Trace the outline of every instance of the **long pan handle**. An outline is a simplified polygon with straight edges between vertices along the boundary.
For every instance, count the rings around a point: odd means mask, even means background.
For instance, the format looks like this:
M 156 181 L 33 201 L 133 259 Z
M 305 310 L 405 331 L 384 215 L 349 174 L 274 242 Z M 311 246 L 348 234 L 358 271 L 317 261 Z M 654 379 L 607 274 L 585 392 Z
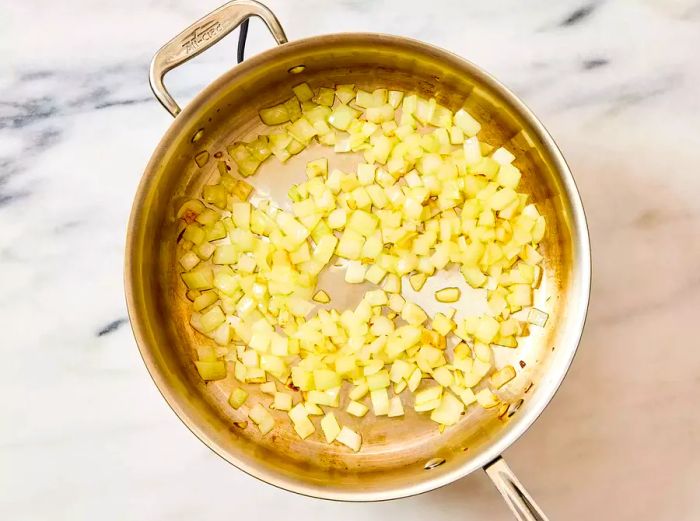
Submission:
M 484 470 L 491 479 L 503 497 L 515 516 L 520 521 L 548 521 L 548 519 L 541 509 L 540 509 L 509 467 L 503 458 L 499 456 L 498 458 L 484 467 Z
M 256 16 L 262 19 L 279 45 L 287 42 L 286 35 L 275 15 L 264 5 L 254 0 L 233 0 L 208 14 L 190 26 L 158 50 L 151 63 L 149 80 L 153 91 L 156 97 L 174 118 L 181 110 L 166 88 L 163 82 L 164 74 L 199 54 L 216 43 L 252 16 Z

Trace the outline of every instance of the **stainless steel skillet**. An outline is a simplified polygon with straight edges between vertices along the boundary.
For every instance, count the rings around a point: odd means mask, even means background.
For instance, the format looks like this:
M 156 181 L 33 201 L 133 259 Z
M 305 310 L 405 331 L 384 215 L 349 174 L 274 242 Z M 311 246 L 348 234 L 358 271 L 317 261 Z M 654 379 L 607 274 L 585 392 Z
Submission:
M 532 425 L 556 392 L 575 354 L 584 324 L 590 288 L 590 248 L 584 212 L 572 175 L 549 133 L 517 97 L 481 69 L 451 53 L 417 41 L 388 35 L 358 33 L 326 35 L 290 42 L 273 14 L 264 5 L 248 0 L 236 0 L 225 5 L 196 22 L 158 51 L 152 65 L 151 83 L 157 97 L 175 118 L 154 152 L 136 194 L 128 231 L 125 272 L 127 301 L 133 329 L 146 366 L 165 399 L 189 429 L 218 454 L 242 470 L 280 488 L 315 497 L 351 501 L 373 501 L 405 497 L 438 488 L 483 467 L 521 520 L 546 519 L 499 455 Z M 224 151 L 227 144 L 257 134 L 262 128 L 257 111 L 287 98 L 292 86 L 304 81 L 315 87 L 350 82 L 364 88 L 386 87 L 432 96 L 453 110 L 465 105 L 482 122 L 484 139 L 494 145 L 503 145 L 515 152 L 523 177 L 523 186 L 546 218 L 549 228 L 542 246 L 546 270 L 534 304 L 551 315 L 545 328 L 532 332 L 517 350 L 497 352 L 498 361 L 521 368 L 517 377 L 499 392 L 506 407 L 486 410 L 471 407 L 458 425 L 440 434 L 426 419 L 409 413 L 401 423 L 382 418 L 363 424 L 363 450 L 355 454 L 315 439 L 302 441 L 281 421 L 272 434 L 262 438 L 254 428 L 242 429 L 236 426 L 243 416 L 226 405 L 230 381 L 203 383 L 192 365 L 192 350 L 201 341 L 188 325 L 188 303 L 184 300 L 175 254 L 178 222 L 174 214 L 182 198 L 196 196 L 207 181 L 217 175 L 215 167 L 199 169 L 192 158 L 201 150 Z M 280 45 L 245 61 L 210 84 L 182 112 L 161 81 L 165 73 L 208 48 L 253 15 L 262 18 Z M 258 192 L 282 204 L 283 194 L 318 150 L 311 147 L 284 166 L 265 167 L 251 180 Z M 350 425 L 362 421 L 348 417 L 343 420 Z

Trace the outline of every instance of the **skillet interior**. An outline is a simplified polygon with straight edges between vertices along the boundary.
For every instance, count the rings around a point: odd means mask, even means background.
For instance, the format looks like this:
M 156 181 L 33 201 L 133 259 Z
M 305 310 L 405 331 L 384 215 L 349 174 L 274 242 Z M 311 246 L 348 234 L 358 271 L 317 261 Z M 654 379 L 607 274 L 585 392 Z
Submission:
M 340 34 L 300 40 L 260 54 L 239 65 L 210 85 L 178 116 L 155 151 L 136 196 L 129 229 L 126 264 L 127 298 L 131 320 L 144 361 L 164 397 L 186 425 L 216 452 L 241 469 L 275 485 L 301 493 L 334 499 L 367 500 L 406 496 L 441 486 L 487 463 L 513 442 L 534 420 L 550 399 L 567 370 L 578 343 L 587 307 L 589 275 L 588 240 L 580 202 L 567 167 L 545 130 L 513 95 L 474 66 L 449 53 L 412 40 L 371 34 Z M 518 349 L 495 348 L 497 365 L 512 363 L 519 375 L 499 393 L 503 400 L 516 405 L 523 398 L 523 404 L 511 418 L 498 409 L 485 410 L 472 406 L 459 424 L 440 434 L 435 424 L 413 412 L 410 400 L 405 402 L 405 419 L 375 419 L 371 413 L 361 420 L 345 414 L 344 401 L 336 412 L 341 424 L 362 428 L 364 448 L 355 455 L 342 446 L 325 444 L 320 431 L 305 442 L 298 439 L 280 411 L 274 432 L 263 438 L 252 424 L 243 430 L 233 423 L 245 419 L 244 409 L 235 412 L 226 402 L 234 378 L 231 373 L 226 380 L 204 384 L 193 366 L 193 349 L 207 340 L 188 326 L 189 307 L 179 275 L 176 242 L 178 222 L 174 215 L 183 198 L 197 197 L 203 185 L 216 181 L 217 174 L 214 160 L 199 169 L 192 159 L 200 150 L 224 151 L 227 144 L 256 135 L 264 129 L 256 111 L 290 97 L 291 87 L 304 80 L 314 87 L 351 82 L 362 88 L 386 87 L 433 97 L 454 111 L 465 104 L 484 126 L 479 138 L 514 151 L 524 178 L 520 189 L 530 193 L 549 226 L 541 248 L 545 256 L 545 274 L 534 304 L 551 315 L 545 329 L 534 328 Z M 304 162 L 326 154 L 334 166 L 347 167 L 355 158 L 336 159 L 330 149 L 310 147 L 285 165 L 271 159 L 251 181 L 261 195 L 268 195 L 282 205 L 288 186 L 302 178 Z M 338 286 L 331 275 L 326 281 L 336 305 L 357 300 L 357 289 Z M 251 385 L 247 405 L 270 400 Z M 425 463 L 434 458 L 444 458 L 444 464 L 426 472 Z M 288 71 L 299 64 L 306 67 L 299 75 Z M 430 311 L 428 300 L 416 301 Z

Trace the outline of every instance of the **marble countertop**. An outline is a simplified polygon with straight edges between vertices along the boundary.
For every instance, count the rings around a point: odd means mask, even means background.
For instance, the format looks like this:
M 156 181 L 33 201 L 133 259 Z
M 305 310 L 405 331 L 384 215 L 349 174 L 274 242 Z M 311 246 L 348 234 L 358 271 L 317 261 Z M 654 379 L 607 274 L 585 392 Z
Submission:
M 123 247 L 132 197 L 149 155 L 172 119 L 151 96 L 146 74 L 152 53 L 170 37 L 216 5 L 220 0 L 0 2 L 0 295 L 2 374 L 0 381 L 0 518 L 9 520 L 80 519 L 132 520 L 251 519 L 269 518 L 404 519 L 510 520 L 510 513 L 487 478 L 479 472 L 443 489 L 414 498 L 378 504 L 341 504 L 303 498 L 263 484 L 235 470 L 197 441 L 170 411 L 145 372 L 127 322 L 122 283 Z M 553 520 L 700 520 L 700 417 L 694 405 L 700 390 L 700 345 L 696 321 L 700 305 L 700 95 L 700 2 L 688 0 L 586 1 L 506 0 L 497 2 L 352 0 L 269 1 L 291 39 L 332 31 L 379 31 L 418 38 L 454 51 L 491 71 L 525 100 L 551 131 L 572 167 L 588 213 L 594 260 L 594 281 L 589 319 L 578 356 L 560 392 L 536 424 L 506 454 L 508 461 Z M 175 97 L 184 102 L 234 62 L 233 37 L 169 77 Z M 256 20 L 251 25 L 250 55 L 273 44 Z

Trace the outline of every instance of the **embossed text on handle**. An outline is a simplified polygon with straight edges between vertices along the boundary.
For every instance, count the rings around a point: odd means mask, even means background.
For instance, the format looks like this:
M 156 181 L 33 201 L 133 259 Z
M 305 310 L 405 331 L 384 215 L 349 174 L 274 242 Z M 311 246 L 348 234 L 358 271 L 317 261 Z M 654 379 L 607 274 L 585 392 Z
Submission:
M 223 31 L 223 26 L 219 21 L 214 20 L 194 29 L 190 34 L 185 37 L 185 41 L 181 44 L 184 48 L 187 55 L 199 49 L 201 44 L 212 39 Z

